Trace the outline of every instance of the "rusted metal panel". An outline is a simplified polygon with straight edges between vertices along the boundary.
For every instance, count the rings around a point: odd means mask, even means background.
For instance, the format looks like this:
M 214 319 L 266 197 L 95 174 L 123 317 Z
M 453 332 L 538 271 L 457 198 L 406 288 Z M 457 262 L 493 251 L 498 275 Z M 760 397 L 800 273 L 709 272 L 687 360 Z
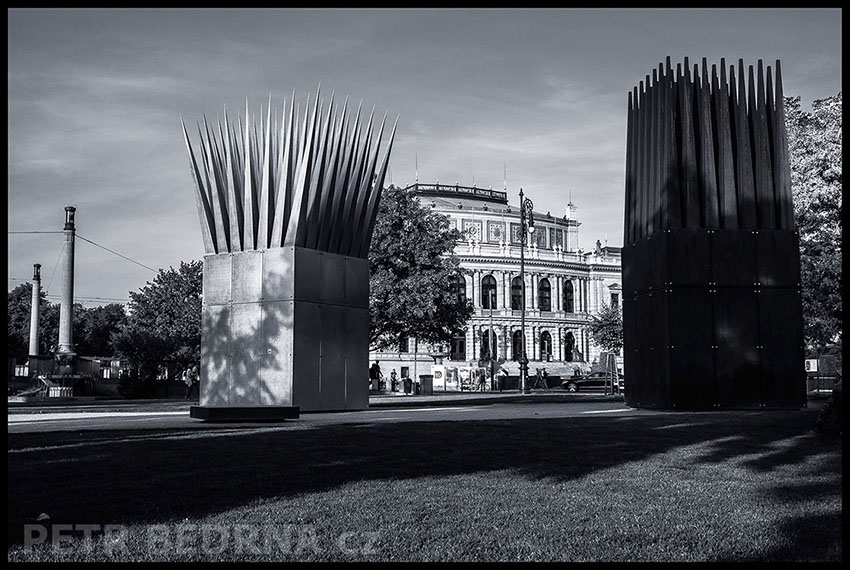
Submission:
M 664 274 L 669 285 L 674 287 L 687 286 L 707 287 L 711 279 L 711 259 L 710 236 L 709 231 L 698 229 L 672 230 L 666 234 L 662 259 L 666 261 L 666 268 L 654 267 L 653 271 L 660 272 Z
M 759 347 L 759 330 L 758 321 L 759 299 L 754 287 L 748 288 L 726 288 L 718 289 L 714 296 L 715 326 L 715 344 L 717 348 L 717 402 L 720 407 L 731 408 L 754 407 L 760 396 L 761 372 L 761 351 Z
M 711 245 L 711 280 L 716 287 L 747 287 L 751 289 L 757 286 L 755 232 L 743 230 L 717 230 L 710 233 Z

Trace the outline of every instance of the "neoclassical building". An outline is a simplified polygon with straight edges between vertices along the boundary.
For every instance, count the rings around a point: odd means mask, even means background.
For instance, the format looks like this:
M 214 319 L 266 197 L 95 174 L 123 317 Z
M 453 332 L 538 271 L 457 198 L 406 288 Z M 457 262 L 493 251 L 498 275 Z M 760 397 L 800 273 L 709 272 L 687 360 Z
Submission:
M 525 345 L 532 372 L 536 363 L 592 362 L 602 349 L 594 345 L 583 327 L 603 304 L 619 304 L 621 300 L 620 248 L 598 243 L 587 251 L 579 247 L 579 221 L 575 218 L 576 206 L 568 202 L 563 216 L 534 211 L 534 232 L 526 243 L 524 284 L 520 277 L 520 221 L 517 196 L 510 203 L 507 192 L 466 186 L 416 183 L 405 188 L 417 196 L 421 204 L 449 217 L 452 226 L 462 231 L 464 236 L 454 251 L 467 275 L 455 284 L 457 293 L 473 301 L 475 310 L 464 334 L 453 339 L 450 347 L 443 347 L 443 365 L 466 366 L 486 357 L 489 350 L 509 363 L 519 358 L 522 340 L 520 311 L 522 288 L 526 290 Z M 402 368 L 416 359 L 420 375 L 428 373 L 426 368 L 435 361 L 422 352 L 434 353 L 434 347 L 418 346 L 418 355 L 412 338 L 399 352 L 373 353 L 372 358 L 381 360 L 382 369 L 388 378 L 391 368 Z

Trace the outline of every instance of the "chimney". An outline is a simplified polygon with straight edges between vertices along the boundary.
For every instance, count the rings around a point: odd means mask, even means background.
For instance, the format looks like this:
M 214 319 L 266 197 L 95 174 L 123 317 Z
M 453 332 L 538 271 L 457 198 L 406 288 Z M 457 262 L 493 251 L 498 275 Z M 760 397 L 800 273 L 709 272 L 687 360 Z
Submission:
M 60 307 L 59 336 L 57 354 L 73 356 L 74 348 L 72 335 L 73 317 L 74 258 L 75 242 L 75 207 L 68 205 L 65 209 L 64 244 L 64 263 L 62 277 L 62 285 Z
M 36 263 L 33 267 L 32 299 L 31 304 L 31 319 L 29 345 L 29 356 L 39 356 L 39 330 L 40 308 L 40 296 L 41 286 L 40 269 L 41 265 Z

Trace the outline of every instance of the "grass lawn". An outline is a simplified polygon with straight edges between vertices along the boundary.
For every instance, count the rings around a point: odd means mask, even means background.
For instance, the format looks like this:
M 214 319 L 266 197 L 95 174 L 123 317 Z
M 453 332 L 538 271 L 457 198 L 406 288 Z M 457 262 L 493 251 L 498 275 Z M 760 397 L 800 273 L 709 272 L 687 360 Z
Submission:
M 67 560 L 130 560 L 621 561 L 841 561 L 841 439 L 809 433 L 814 411 L 685 413 L 626 417 L 604 414 L 574 418 L 439 422 L 367 423 L 297 429 L 212 427 L 208 430 L 96 431 L 9 435 L 8 472 L 8 559 L 14 561 Z M 25 547 L 23 527 L 48 513 L 51 523 L 122 525 L 114 544 L 99 535 L 87 542 L 78 531 L 61 552 L 48 545 Z

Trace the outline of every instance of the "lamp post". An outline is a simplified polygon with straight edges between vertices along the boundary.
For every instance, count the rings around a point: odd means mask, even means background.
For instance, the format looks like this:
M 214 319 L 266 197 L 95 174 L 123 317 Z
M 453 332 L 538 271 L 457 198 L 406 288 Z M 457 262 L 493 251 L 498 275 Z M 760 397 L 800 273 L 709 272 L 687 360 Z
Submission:
M 534 230 L 533 213 L 533 202 L 529 199 L 524 197 L 522 187 L 519 192 L 520 204 L 520 246 L 521 254 L 520 275 L 522 287 L 521 318 L 521 342 L 520 373 L 521 389 L 522 393 L 528 393 L 528 360 L 526 352 L 525 319 L 526 298 L 525 273 L 524 249 L 527 239 L 527 234 L 533 234 Z

